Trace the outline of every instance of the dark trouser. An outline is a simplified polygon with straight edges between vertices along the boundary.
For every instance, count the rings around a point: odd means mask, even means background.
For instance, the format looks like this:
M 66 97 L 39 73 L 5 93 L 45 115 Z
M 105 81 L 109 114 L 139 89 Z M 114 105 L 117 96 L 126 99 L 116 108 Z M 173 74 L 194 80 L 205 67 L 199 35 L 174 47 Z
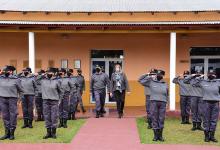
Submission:
M 94 96 L 96 104 L 96 111 L 99 112 L 104 111 L 105 100 L 106 96 L 106 90 L 104 89 L 100 89 L 102 90 L 95 90 L 93 94 L 94 94 Z
M 191 108 L 190 104 L 191 106 L 190 96 L 180 96 L 180 102 L 181 116 L 184 117 L 189 117 L 190 115 L 190 106 Z
M 48 128 L 57 128 L 59 113 L 59 107 L 58 105 L 59 101 L 57 100 L 44 99 L 43 102 L 43 111 L 45 119 L 45 127 Z
M 77 93 L 73 93 L 70 97 L 70 102 L 69 113 L 75 113 L 77 108 L 78 102 L 78 97 Z
M 82 97 L 83 91 L 81 89 L 78 95 L 78 102 L 83 112 L 84 108 Z
M 145 99 L 146 104 L 146 108 L 147 118 L 150 119 L 150 101 L 151 103 L 150 99 L 150 95 L 146 95 L 146 101 Z
M 64 98 L 62 99 L 59 105 L 59 117 L 63 119 L 68 119 L 68 110 L 69 98 L 69 94 L 65 94 Z
M 2 97 L 0 97 L 0 104 L 4 125 L 5 128 L 16 128 L 17 122 L 17 117 L 18 113 L 17 104 L 18 98 Z
M 121 91 L 123 92 L 118 91 L 114 91 L 114 98 L 117 104 L 117 110 L 119 114 L 123 114 L 124 107 L 125 101 L 125 90 Z
M 155 129 L 162 129 L 164 128 L 164 124 L 166 109 L 166 102 L 151 100 L 150 107 L 151 114 L 152 124 L 152 128 Z
M 205 111 L 204 116 L 204 120 L 203 124 L 205 131 L 211 131 L 211 132 L 216 130 L 217 122 L 218 122 L 219 110 L 219 102 L 217 101 L 204 101 L 204 105 Z
M 44 116 L 43 115 L 43 101 L 41 93 L 39 96 L 38 94 L 35 98 L 35 104 L 37 112 L 38 117 Z
M 202 122 L 204 106 L 203 102 L 202 97 L 197 97 L 193 96 L 189 98 L 191 99 L 191 104 L 192 120 L 194 122 L 200 123 Z
M 23 117 L 24 119 L 33 120 L 33 110 L 34 96 L 32 95 L 25 95 L 23 96 L 22 97 L 22 107 Z

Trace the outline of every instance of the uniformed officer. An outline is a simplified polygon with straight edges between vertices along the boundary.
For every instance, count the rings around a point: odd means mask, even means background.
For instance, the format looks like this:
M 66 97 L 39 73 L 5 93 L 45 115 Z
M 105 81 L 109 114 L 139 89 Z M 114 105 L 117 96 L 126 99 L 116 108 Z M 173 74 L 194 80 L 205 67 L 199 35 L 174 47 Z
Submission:
M 123 117 L 123 113 L 125 101 L 125 98 L 126 90 L 128 94 L 130 94 L 130 90 L 126 74 L 123 72 L 122 71 L 120 64 L 116 64 L 115 66 L 115 70 L 111 77 L 110 86 L 110 96 L 113 97 L 117 104 L 118 118 L 122 118 Z
M 60 123 L 58 127 L 60 128 L 62 127 L 67 128 L 68 111 L 68 107 L 70 95 L 71 88 L 70 83 L 70 77 L 67 76 L 67 70 L 64 68 L 62 68 L 58 71 L 60 72 L 59 76 L 60 75 L 61 86 L 63 90 L 64 94 L 63 99 L 61 99 L 61 101 L 59 105 L 59 113 Z
M 142 85 L 144 86 L 145 100 L 146 109 L 147 117 L 148 129 L 151 129 L 152 127 L 152 120 L 150 114 L 151 116 L 150 111 L 150 101 L 151 103 L 150 98 L 150 90 L 148 86 L 146 86 Z M 156 69 L 151 69 L 149 73 L 142 75 L 138 80 L 138 81 L 141 85 L 141 80 L 147 76 L 151 76 L 153 79 L 156 75 L 157 71 Z
M 199 130 L 203 131 L 202 122 L 203 109 L 204 111 L 203 105 L 204 107 L 202 97 L 203 97 L 202 88 L 197 86 L 193 86 L 192 84 L 194 81 L 195 80 L 199 79 L 203 77 L 201 72 L 199 71 L 197 71 L 196 74 L 194 74 L 190 75 L 185 78 L 184 79 L 184 83 L 192 85 L 190 87 L 191 94 L 190 98 L 191 104 L 192 120 L 193 124 L 192 131 Z
M 219 107 L 220 95 L 219 91 L 220 87 L 220 82 L 216 80 L 216 75 L 214 70 L 212 69 L 210 69 L 207 75 L 208 79 L 202 79 L 202 78 L 194 80 L 194 81 L 192 84 L 195 86 L 202 87 L 204 105 L 204 109 L 205 111 L 203 117 L 204 115 L 203 127 L 204 125 L 204 134 L 205 136 L 204 141 L 207 142 L 211 141 L 216 142 L 218 142 L 216 138 L 215 137 L 215 133 L 218 120 L 219 112 Z
M 69 106 L 70 111 L 70 115 L 72 120 L 76 120 L 76 116 L 77 106 L 79 102 L 78 100 L 79 100 L 78 98 L 80 89 L 79 86 L 79 84 L 76 76 L 73 76 L 73 70 L 71 69 L 69 69 L 67 75 L 68 73 L 68 75 L 70 79 L 70 89 L 71 87 L 70 92 L 70 108 Z
M 51 138 L 56 138 L 56 131 L 58 123 L 59 113 L 59 103 L 63 97 L 63 91 L 62 89 L 60 80 L 58 79 L 56 75 L 58 71 L 58 69 L 56 68 L 48 68 L 46 75 L 46 77 L 41 80 L 41 84 L 43 103 L 43 111 L 45 122 L 45 126 L 47 129 L 47 134 L 43 137 L 44 139 Z
M 183 80 L 189 75 L 189 71 L 184 71 L 183 76 L 184 77 L 178 76 L 177 77 L 173 79 L 173 83 L 178 84 L 179 86 L 180 98 L 180 102 L 181 116 L 182 120 L 181 124 L 190 124 L 189 120 L 190 114 L 190 106 L 191 102 L 190 100 L 191 98 L 190 85 L 185 83 L 184 82 Z
M 106 95 L 106 88 L 107 86 L 107 91 L 109 94 L 110 83 L 108 75 L 101 71 L 101 67 L 97 65 L 95 69 L 96 69 L 96 72 L 92 75 L 90 83 L 90 94 L 94 96 L 96 104 L 96 118 L 103 117 L 104 117 L 103 112 L 104 114 L 104 107 Z
M 21 103 L 22 101 L 22 109 L 23 113 L 24 125 L 23 124 L 22 128 L 33 128 L 32 124 L 33 118 L 34 117 L 33 114 L 34 100 L 36 87 L 35 78 L 33 74 L 30 73 L 32 73 L 31 68 L 27 67 L 28 68 L 23 69 L 22 75 L 20 76 L 21 82 L 21 84 L 23 88 Z
M 152 127 L 154 132 L 154 136 L 153 141 L 164 141 L 163 134 L 164 123 L 166 110 L 166 104 L 168 100 L 168 87 L 167 83 L 163 80 L 165 73 L 163 70 L 159 70 L 158 69 L 157 74 L 155 79 L 150 76 L 146 76 L 145 78 L 141 79 L 140 83 L 144 85 L 144 86 L 148 86 L 150 89 L 151 95 L 150 93 L 150 98 L 151 102 L 150 103 L 150 107 L 152 123 Z
M 35 97 L 35 104 L 37 112 L 37 117 L 36 121 L 44 121 L 43 110 L 43 103 L 42 94 L 41 85 L 41 81 L 44 77 L 45 75 L 45 71 L 41 69 L 37 74 L 35 77 L 36 89 L 35 94 L 36 92 Z
M 82 97 L 83 93 L 85 90 L 85 80 L 83 75 L 82 74 L 82 70 L 81 69 L 77 69 L 77 77 L 76 75 L 79 85 L 79 93 L 78 98 L 79 104 L 83 113 L 84 113 L 87 111 L 84 109 Z
M 14 133 L 16 128 L 17 122 L 18 109 L 17 108 L 18 95 L 22 92 L 21 80 L 12 73 L 16 70 L 15 67 L 11 66 L 6 66 L 3 70 L 3 74 L 4 75 L 0 76 L 0 105 L 2 113 L 2 116 L 4 124 L 5 131 L 5 135 L 0 138 L 0 140 L 11 139 L 9 140 L 14 140 Z

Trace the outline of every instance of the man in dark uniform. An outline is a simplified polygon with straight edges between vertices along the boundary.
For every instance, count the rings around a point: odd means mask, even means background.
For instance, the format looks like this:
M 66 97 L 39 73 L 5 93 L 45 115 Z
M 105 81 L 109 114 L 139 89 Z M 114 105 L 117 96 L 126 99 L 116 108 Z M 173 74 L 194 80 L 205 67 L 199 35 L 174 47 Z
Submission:
M 104 114 L 104 107 L 106 95 L 106 88 L 107 86 L 107 91 L 109 94 L 110 84 L 110 83 L 108 75 L 102 72 L 101 67 L 97 65 L 95 69 L 96 69 L 96 72 L 92 75 L 90 85 L 90 94 L 94 96 L 96 104 L 96 118 L 103 117 L 104 117 L 103 112 Z
M 13 75 L 13 73 L 16 69 L 12 66 L 6 66 L 3 70 L 3 74 L 4 75 L 0 76 L 0 105 L 2 113 L 2 116 L 4 124 L 5 131 L 5 135 L 0 138 L 0 140 L 11 139 L 9 140 L 14 140 L 14 134 L 17 124 L 17 119 L 18 111 L 17 107 L 18 95 L 22 92 L 21 81 L 20 79 Z
M 70 83 L 70 78 L 71 77 L 67 76 L 67 70 L 65 68 L 61 68 L 59 71 L 60 75 L 61 86 L 63 90 L 64 94 L 64 96 L 59 105 L 59 113 L 60 123 L 58 127 L 59 128 L 63 127 L 66 128 L 67 128 L 68 111 L 68 107 L 70 95 L 71 88 Z
M 150 114 L 151 116 L 150 111 L 150 101 L 151 103 L 150 98 L 150 91 L 149 87 L 145 86 L 144 87 L 145 99 L 146 109 L 147 117 L 148 129 L 151 129 L 152 127 L 152 120 Z M 147 76 L 152 76 L 150 77 L 154 78 L 157 72 L 157 71 L 156 69 L 152 69 L 151 68 L 150 73 L 145 74 L 141 76 L 138 80 L 139 83 L 141 83 L 140 81 Z
M 203 109 L 204 111 L 203 105 L 204 107 L 203 103 L 204 103 L 202 99 L 203 95 L 202 90 L 202 88 L 197 86 L 193 86 L 192 83 L 196 80 L 202 78 L 203 78 L 202 73 L 199 71 L 197 71 L 196 74 L 194 74 L 190 75 L 183 79 L 184 83 L 189 84 L 191 85 L 190 88 L 191 94 L 190 99 L 191 97 L 191 104 L 192 118 L 193 126 L 191 130 L 193 131 L 198 130 L 203 131 L 203 127 L 201 126 L 203 117 Z
M 204 134 L 205 136 L 204 141 L 207 142 L 211 141 L 214 142 L 218 142 L 218 141 L 215 137 L 215 133 L 218 120 L 219 112 L 219 107 L 220 95 L 219 91 L 220 87 L 220 82 L 216 80 L 215 81 L 216 76 L 215 71 L 211 69 L 210 69 L 207 76 L 209 78 L 207 79 L 202 79 L 202 78 L 194 80 L 195 81 L 191 84 L 202 88 L 203 95 L 204 107 L 205 111 L 203 116 L 204 118 L 203 124 L 204 128 Z
M 40 70 L 37 74 L 37 76 L 35 78 L 36 85 L 35 104 L 37 112 L 37 117 L 36 121 L 44 121 L 43 110 L 43 101 L 42 97 L 41 84 L 41 79 L 44 78 L 45 74 L 45 71 L 44 70 Z
M 85 80 L 83 74 L 82 76 L 82 71 L 83 70 L 79 69 L 77 71 L 77 77 L 76 75 L 79 85 L 79 92 L 78 99 L 82 112 L 84 113 L 87 111 L 84 109 L 82 97 L 83 93 L 85 90 Z
M 34 75 L 30 74 L 32 73 L 31 68 L 24 68 L 22 74 L 20 77 L 21 81 L 21 84 L 23 88 L 22 97 L 21 102 L 22 100 L 22 109 L 23 113 L 24 125 L 23 124 L 22 128 L 33 128 L 32 123 L 34 115 L 33 117 L 33 115 L 34 99 L 36 87 L 35 79 Z
M 189 120 L 190 114 L 190 106 L 191 102 L 190 100 L 191 98 L 190 85 L 183 82 L 184 78 L 185 78 L 189 75 L 189 71 L 184 71 L 183 75 L 183 79 L 181 76 L 177 76 L 177 77 L 173 79 L 173 83 L 178 84 L 179 86 L 180 98 L 180 102 L 181 116 L 182 120 L 181 124 L 190 124 Z
M 69 84 L 70 82 L 70 103 L 69 107 L 70 117 L 72 120 L 76 120 L 76 116 L 75 116 L 76 114 L 78 102 L 79 88 L 79 84 L 77 79 L 76 76 L 73 76 L 73 70 L 71 69 L 70 68 L 67 74 L 70 79 Z
M 43 111 L 45 122 L 45 126 L 47 130 L 47 134 L 43 137 L 43 139 L 52 138 L 56 139 L 56 130 L 58 125 L 59 111 L 59 103 L 63 97 L 63 89 L 62 89 L 60 80 L 56 77 L 58 70 L 57 68 L 48 68 L 47 72 L 46 77 L 41 80 L 42 95 L 43 101 Z
M 166 104 L 168 100 L 168 85 L 163 79 L 165 73 L 163 70 L 159 70 L 158 69 L 157 74 L 155 79 L 150 76 L 147 76 L 140 81 L 141 84 L 149 87 L 151 92 L 150 97 L 151 102 L 150 103 L 150 107 L 152 123 L 152 127 L 154 132 L 154 136 L 153 141 L 164 141 L 163 134 L 164 123 L 166 110 Z
M 122 118 L 124 113 L 124 108 L 125 100 L 126 90 L 129 95 L 130 93 L 130 89 L 126 74 L 123 72 L 122 71 L 120 64 L 116 64 L 115 66 L 115 70 L 111 77 L 110 86 L 110 96 L 113 97 L 117 104 L 118 118 Z

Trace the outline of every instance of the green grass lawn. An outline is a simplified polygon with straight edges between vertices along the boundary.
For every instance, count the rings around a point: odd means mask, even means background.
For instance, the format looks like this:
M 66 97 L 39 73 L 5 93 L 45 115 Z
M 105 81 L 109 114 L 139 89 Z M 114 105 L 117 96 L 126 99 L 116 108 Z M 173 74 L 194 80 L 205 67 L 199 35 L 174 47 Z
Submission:
M 77 133 L 86 120 L 85 119 L 81 119 L 73 121 L 68 121 L 68 128 L 64 129 L 65 128 L 58 128 L 57 131 L 57 139 L 42 139 L 46 132 L 45 126 L 44 122 L 33 122 L 33 124 L 34 128 L 30 129 L 29 128 L 21 129 L 21 127 L 23 124 L 23 120 L 20 120 L 19 118 L 17 128 L 15 133 L 15 137 L 16 139 L 12 141 L 8 140 L 1 141 L 1 143 L 70 143 L 73 138 Z M 2 119 L 0 122 L 0 135 L 3 135 L 4 133 L 4 129 Z
M 151 129 L 147 129 L 147 123 L 145 123 L 145 118 L 137 118 L 137 125 L 140 139 L 142 144 L 157 144 L 155 143 L 164 144 L 190 144 L 199 145 L 203 144 L 210 145 L 216 145 L 220 146 L 220 124 L 218 123 L 217 131 L 216 133 L 216 137 L 219 141 L 219 143 L 215 143 L 211 142 L 207 143 L 203 142 L 204 136 L 203 131 L 191 131 L 192 125 L 182 125 L 180 124 L 180 120 L 175 118 L 166 118 L 165 123 L 164 133 L 163 133 L 165 140 L 165 142 L 156 142 L 152 141 L 153 137 L 153 130 Z

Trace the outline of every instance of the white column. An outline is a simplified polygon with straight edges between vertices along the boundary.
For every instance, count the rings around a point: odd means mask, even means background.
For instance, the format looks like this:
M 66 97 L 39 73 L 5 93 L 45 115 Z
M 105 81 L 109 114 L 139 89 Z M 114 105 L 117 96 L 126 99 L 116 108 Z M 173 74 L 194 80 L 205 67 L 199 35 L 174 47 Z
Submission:
M 29 38 L 29 66 L 32 70 L 33 73 L 35 73 L 35 43 L 34 32 L 29 32 L 28 36 Z
M 175 85 L 176 84 L 172 83 L 173 78 L 176 76 L 176 34 L 175 32 L 171 32 L 170 35 L 170 87 L 169 89 L 170 93 L 169 97 L 170 95 L 170 111 L 174 111 L 175 109 L 175 100 L 176 98 Z

